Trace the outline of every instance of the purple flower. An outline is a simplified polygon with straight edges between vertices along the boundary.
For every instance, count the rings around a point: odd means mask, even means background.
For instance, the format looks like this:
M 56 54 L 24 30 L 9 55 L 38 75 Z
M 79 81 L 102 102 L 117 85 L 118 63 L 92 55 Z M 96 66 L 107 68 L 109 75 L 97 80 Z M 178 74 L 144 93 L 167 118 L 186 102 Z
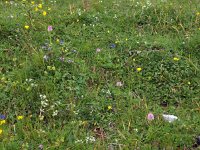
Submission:
M 115 48 L 116 46 L 116 44 L 112 43 L 111 45 L 110 43 L 110 48 Z
M 48 50 L 51 51 L 52 49 L 52 47 L 48 47 Z
M 64 40 L 60 40 L 60 45 L 63 45 L 64 44 Z
M 53 27 L 52 26 L 48 26 L 48 32 L 52 31 L 53 29 Z
M 155 120 L 154 119 L 154 115 L 152 113 L 148 113 L 147 118 L 149 121 Z
M 6 116 L 2 114 L 0 114 L 0 120 L 5 120 L 6 118 Z

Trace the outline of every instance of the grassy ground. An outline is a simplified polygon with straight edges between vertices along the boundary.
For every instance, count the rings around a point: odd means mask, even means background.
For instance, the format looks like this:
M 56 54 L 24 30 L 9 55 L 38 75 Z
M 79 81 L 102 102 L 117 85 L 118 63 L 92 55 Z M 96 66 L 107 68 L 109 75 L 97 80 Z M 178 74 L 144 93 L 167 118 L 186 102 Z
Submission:
M 200 5 L 199 0 L 111 0 L 107 1 L 103 0 L 78 0 L 36 1 L 20 0 L 18 1 L 0 1 L 0 8 L 0 114 L 0 149 L 10 150 L 21 149 L 87 149 L 106 149 L 110 150 L 125 149 L 197 149 L 200 144 L 200 39 Z M 162 114 L 171 114 L 177 116 L 178 120 L 170 123 L 162 118 Z M 148 120 L 147 115 L 152 112 L 155 120 Z

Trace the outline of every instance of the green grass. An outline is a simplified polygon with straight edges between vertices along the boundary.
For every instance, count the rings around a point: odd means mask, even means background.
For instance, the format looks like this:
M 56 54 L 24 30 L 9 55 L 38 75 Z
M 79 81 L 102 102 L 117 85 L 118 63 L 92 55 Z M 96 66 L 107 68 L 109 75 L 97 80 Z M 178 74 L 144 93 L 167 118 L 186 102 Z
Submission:
M 10 150 L 21 149 L 43 149 L 61 149 L 110 149 L 145 149 L 198 149 L 198 143 L 196 139 L 200 134 L 199 124 L 200 120 L 200 52 L 200 3 L 196 0 L 191 1 L 185 0 L 112 0 L 108 1 L 88 0 L 87 4 L 82 1 L 62 0 L 43 2 L 43 7 L 35 11 L 35 7 L 42 2 L 38 0 L 33 4 L 28 0 L 24 1 L 0 1 L 0 105 L 0 117 L 6 116 L 6 123 L 1 125 L 0 142 L 0 149 Z M 163 119 L 162 114 L 171 114 L 177 116 L 179 120 L 169 123 Z M 150 121 L 146 118 L 149 112 L 154 113 L 155 119 Z M 51 25 L 54 30 L 48 33 L 47 29 Z M 46 16 L 41 15 L 44 11 L 48 12 Z M 19 121 L 16 116 L 24 116 Z M 29 29 L 25 29 L 25 25 L 29 25 Z M 139 67 L 142 71 L 136 71 Z

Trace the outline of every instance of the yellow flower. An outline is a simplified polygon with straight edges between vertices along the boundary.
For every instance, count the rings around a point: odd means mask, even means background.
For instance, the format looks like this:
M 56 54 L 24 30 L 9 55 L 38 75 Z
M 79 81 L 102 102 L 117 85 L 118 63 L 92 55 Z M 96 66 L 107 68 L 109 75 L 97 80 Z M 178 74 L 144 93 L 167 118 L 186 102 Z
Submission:
M 26 27 L 24 28 L 28 30 L 30 27 L 27 25 L 23 26 Z
M 47 69 L 50 70 L 53 68 L 51 66 L 47 66 Z
M 112 108 L 112 106 L 108 106 L 108 110 L 111 110 Z
M 53 65 L 52 70 L 55 70 L 55 67 Z
M 175 61 L 179 61 L 179 58 L 175 57 L 172 59 Z
M 0 126 L 1 125 L 6 123 L 6 120 L 1 120 L 0 122 Z
M 141 68 L 140 67 L 136 69 L 139 73 L 142 69 L 143 68 Z
M 21 120 L 25 117 L 23 116 L 17 116 L 18 121 L 19 120 Z
M 199 16 L 200 14 L 200 12 L 197 12 L 196 15 Z
M 39 3 L 38 8 L 42 9 L 42 4 L 40 4 Z
M 43 16 L 46 16 L 47 14 L 47 12 L 45 11 L 43 11 Z
M 34 5 L 36 3 L 34 1 L 30 1 L 32 2 L 30 3 Z
M 35 7 L 35 11 L 37 12 L 38 11 L 38 7 Z
M 56 42 L 59 43 L 61 41 L 58 39 L 56 39 Z
M 1 128 L 0 130 L 0 134 L 2 134 L 3 130 Z

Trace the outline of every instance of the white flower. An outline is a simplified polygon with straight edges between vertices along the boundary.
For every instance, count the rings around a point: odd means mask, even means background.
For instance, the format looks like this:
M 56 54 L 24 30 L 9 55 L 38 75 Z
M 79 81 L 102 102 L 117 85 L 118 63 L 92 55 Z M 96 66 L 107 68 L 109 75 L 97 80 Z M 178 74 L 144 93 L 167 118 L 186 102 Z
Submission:
M 116 84 L 116 86 L 120 87 L 124 85 L 123 84 L 121 81 L 118 81 Z
M 83 141 L 81 140 L 76 140 L 75 143 L 83 143 Z
M 44 116 L 40 115 L 39 116 L 39 120 L 43 120 L 44 118 Z
M 43 95 L 43 99 L 46 99 L 46 95 Z
M 41 105 L 44 107 L 48 106 L 48 103 L 44 101 L 41 101 Z
M 91 136 L 87 137 L 86 138 L 86 143 L 93 142 L 97 141 L 96 140 L 95 137 Z
M 168 121 L 170 123 L 178 119 L 178 117 L 173 115 L 168 115 L 164 114 L 162 115 L 164 119 L 164 120 Z
M 56 116 L 58 114 L 58 110 L 55 110 L 52 115 L 52 116 Z

